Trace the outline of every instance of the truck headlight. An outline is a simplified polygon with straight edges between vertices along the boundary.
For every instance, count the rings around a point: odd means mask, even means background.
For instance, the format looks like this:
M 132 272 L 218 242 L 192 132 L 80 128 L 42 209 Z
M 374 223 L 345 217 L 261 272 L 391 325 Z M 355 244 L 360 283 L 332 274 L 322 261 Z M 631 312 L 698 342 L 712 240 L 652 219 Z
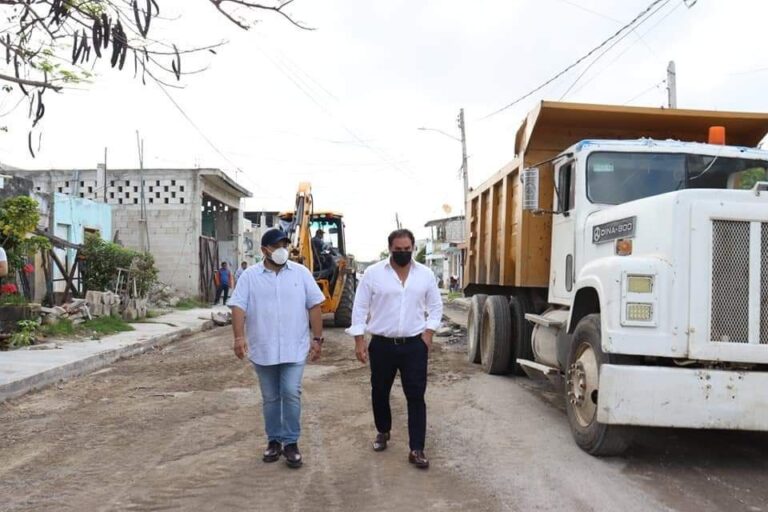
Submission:
M 630 293 L 653 293 L 653 276 L 633 275 L 629 275 L 627 278 L 627 291 Z
M 653 318 L 653 304 L 637 303 L 627 303 L 626 318 L 628 321 L 639 322 L 650 322 Z

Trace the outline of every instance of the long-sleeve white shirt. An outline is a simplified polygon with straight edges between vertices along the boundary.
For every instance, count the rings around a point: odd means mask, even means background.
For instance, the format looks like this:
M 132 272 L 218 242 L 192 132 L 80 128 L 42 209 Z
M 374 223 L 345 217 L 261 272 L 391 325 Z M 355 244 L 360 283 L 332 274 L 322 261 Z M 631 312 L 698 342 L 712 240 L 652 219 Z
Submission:
M 442 299 L 433 272 L 427 267 L 417 262 L 412 262 L 407 279 L 403 285 L 388 258 L 367 268 L 358 286 L 354 303 L 351 327 L 346 330 L 347 334 L 356 336 L 368 333 L 388 337 L 410 337 L 423 333 L 426 329 L 437 330 L 442 318 Z

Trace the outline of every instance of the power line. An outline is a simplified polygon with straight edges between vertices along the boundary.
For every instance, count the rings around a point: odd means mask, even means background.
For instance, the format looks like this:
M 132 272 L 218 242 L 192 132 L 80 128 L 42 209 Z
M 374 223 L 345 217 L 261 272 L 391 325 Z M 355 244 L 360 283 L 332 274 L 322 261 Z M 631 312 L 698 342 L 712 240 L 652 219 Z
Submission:
M 221 150 L 218 147 L 199 127 L 167 90 L 159 80 L 152 78 L 159 88 L 185 119 L 197 132 L 209 146 L 238 172 L 243 174 L 245 178 L 249 181 L 251 185 L 255 187 L 257 184 L 250 180 L 249 176 Z M 237 182 L 237 174 L 235 180 Z
M 636 24 L 640 20 L 650 12 L 659 4 L 667 2 L 671 0 L 655 0 L 639 14 L 629 22 L 623 26 L 608 38 L 592 49 L 586 54 L 549 79 L 532 90 L 493 112 L 480 119 L 486 119 L 496 115 L 508 109 L 539 91 L 561 77 L 586 60 L 603 48 Z
M 626 105 L 630 103 L 643 96 L 654 89 L 656 89 L 667 82 L 666 78 L 639 93 L 623 103 L 621 105 Z
M 416 181 L 423 182 L 419 176 L 397 164 L 397 162 L 388 157 L 383 151 L 371 145 L 359 135 L 329 109 L 312 91 L 312 86 L 287 65 L 278 62 L 269 55 L 264 49 L 257 47 L 262 54 L 273 64 L 278 71 L 282 74 L 303 94 L 322 111 L 329 117 L 337 122 L 341 127 L 347 133 L 361 146 L 367 149 L 379 158 L 390 167 L 404 175 Z M 324 93 L 332 98 L 336 98 L 311 77 L 310 78 Z
M 571 85 L 565 91 L 559 99 L 563 100 L 573 88 L 590 69 L 605 55 L 628 36 L 632 32 L 630 31 L 615 40 L 611 45 L 606 48 L 589 63 L 586 67 L 577 77 Z M 638 28 L 669 3 L 670 0 L 664 0 L 657 8 L 641 21 L 633 28 Z M 632 46 L 631 44 L 628 48 Z
M 612 60 L 602 69 L 579 87 L 573 93 L 577 93 L 584 89 L 587 85 L 593 81 L 609 68 L 629 51 L 637 41 L 634 41 L 625 48 Z M 682 1 L 669 11 L 658 21 L 642 34 L 642 37 L 647 36 L 649 34 L 681 6 L 685 5 L 690 8 L 692 5 L 684 4 Z

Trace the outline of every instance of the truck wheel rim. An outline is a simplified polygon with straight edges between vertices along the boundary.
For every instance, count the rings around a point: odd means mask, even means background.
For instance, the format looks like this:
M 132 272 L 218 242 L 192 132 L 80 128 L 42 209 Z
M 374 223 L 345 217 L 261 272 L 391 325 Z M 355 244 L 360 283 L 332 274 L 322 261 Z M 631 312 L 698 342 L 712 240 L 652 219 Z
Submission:
M 599 376 L 597 360 L 594 351 L 588 344 L 584 343 L 580 347 L 575 362 L 568 368 L 567 397 L 579 424 L 583 427 L 587 427 L 594 421 L 597 408 L 598 380 Z

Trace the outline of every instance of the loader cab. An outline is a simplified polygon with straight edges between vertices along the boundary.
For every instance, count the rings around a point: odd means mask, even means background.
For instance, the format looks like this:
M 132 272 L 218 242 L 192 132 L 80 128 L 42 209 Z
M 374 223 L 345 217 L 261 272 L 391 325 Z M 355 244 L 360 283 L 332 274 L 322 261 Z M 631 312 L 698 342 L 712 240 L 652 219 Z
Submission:
M 310 233 L 313 238 L 319 228 L 324 232 L 323 241 L 327 248 L 332 249 L 340 255 L 346 255 L 345 240 L 344 232 L 345 228 L 342 215 L 337 213 L 330 212 L 316 213 L 311 216 L 310 225 Z

